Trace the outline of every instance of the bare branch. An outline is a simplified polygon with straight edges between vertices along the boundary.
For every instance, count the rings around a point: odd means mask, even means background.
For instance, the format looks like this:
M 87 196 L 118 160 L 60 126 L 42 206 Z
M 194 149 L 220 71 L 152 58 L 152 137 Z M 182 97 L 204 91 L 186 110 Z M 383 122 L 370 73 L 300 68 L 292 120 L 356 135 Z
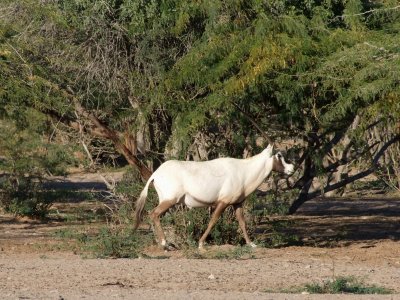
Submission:
M 352 176 L 346 178 L 334 184 L 325 186 L 323 189 L 319 189 L 313 192 L 308 194 L 307 201 L 321 195 L 322 193 L 326 193 L 330 191 L 338 189 L 347 185 L 348 184 L 365 177 L 371 174 L 375 171 L 378 166 L 378 162 L 387 149 L 389 147 L 393 144 L 400 141 L 400 135 L 396 135 L 385 143 L 381 148 L 375 155 L 372 161 L 370 168 Z
M 345 14 L 338 16 L 337 15 L 334 19 L 333 17 L 332 20 L 339 19 L 343 19 L 347 17 L 351 17 L 360 16 L 364 15 L 381 11 L 387 11 L 400 9 L 400 5 L 397 5 L 397 6 L 385 8 L 381 8 L 373 9 L 360 13 L 352 14 Z
M 142 176 L 145 180 L 149 179 L 152 173 L 126 146 L 125 144 L 121 142 L 118 132 L 109 128 L 102 122 L 92 113 L 88 112 L 80 103 L 74 96 L 72 99 L 75 105 L 75 108 L 79 114 L 90 120 L 105 137 L 113 142 L 116 148 L 127 160 L 131 165 L 135 165 L 139 170 Z

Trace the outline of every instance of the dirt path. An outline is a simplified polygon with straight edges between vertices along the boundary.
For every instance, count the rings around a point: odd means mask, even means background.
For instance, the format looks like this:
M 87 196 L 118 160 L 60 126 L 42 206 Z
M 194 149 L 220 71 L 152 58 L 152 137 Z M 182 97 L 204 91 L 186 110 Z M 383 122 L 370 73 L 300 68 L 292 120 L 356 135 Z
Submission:
M 300 295 L 271 293 L 315 282 L 320 282 L 340 276 L 353 276 L 362 280 L 369 285 L 373 284 L 400 292 L 400 200 L 370 199 L 355 202 L 350 200 L 330 199 L 331 200 L 308 202 L 293 219 L 294 223 L 292 230 L 308 245 L 316 244 L 321 245 L 324 241 L 340 237 L 340 243 L 330 243 L 324 247 L 294 246 L 277 249 L 258 248 L 251 254 L 255 258 L 241 259 L 187 259 L 182 251 L 168 253 L 154 249 L 150 250 L 155 259 L 86 259 L 67 251 L 56 250 L 46 245 L 60 242 L 50 234 L 56 229 L 65 227 L 65 224 L 54 222 L 44 224 L 23 220 L 15 220 L 0 215 L 0 299 L 7 299 L 150 299 L 294 299 L 322 299 L 317 295 Z M 367 296 L 362 299 L 400 299 L 400 295 L 394 294 L 385 296 Z M 323 299 L 337 299 L 342 298 L 357 299 L 361 296 L 328 295 Z M 226 246 L 213 247 L 207 251 L 225 251 L 233 248 Z
M 285 299 L 293 296 L 268 294 L 267 291 L 277 291 L 299 285 L 326 280 L 335 276 L 354 276 L 364 279 L 366 283 L 379 285 L 399 291 L 400 275 L 400 248 L 397 242 L 383 241 L 374 246 L 365 248 L 360 245 L 345 248 L 327 249 L 303 247 L 290 247 L 282 249 L 257 249 L 256 254 L 257 259 L 231 260 L 188 259 L 175 257 L 168 259 L 84 259 L 76 255 L 66 253 L 26 254 L 22 253 L 16 254 L 3 251 L 0 255 L 0 291 L 3 299 L 71 299 L 86 298 L 95 299 L 128 298 L 165 299 L 169 298 L 188 299 L 212 298 L 217 299 Z M 395 299 L 397 295 L 390 295 L 386 299 Z M 305 295 L 306 300 L 312 296 Z

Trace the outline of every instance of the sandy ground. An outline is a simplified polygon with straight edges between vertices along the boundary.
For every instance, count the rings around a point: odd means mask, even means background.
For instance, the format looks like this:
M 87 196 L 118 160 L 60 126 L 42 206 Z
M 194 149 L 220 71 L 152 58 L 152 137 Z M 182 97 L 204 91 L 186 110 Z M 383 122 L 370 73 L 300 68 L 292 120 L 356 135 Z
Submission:
M 120 299 L 201 299 L 205 297 L 209 299 L 290 299 L 299 296 L 304 299 L 321 299 L 316 295 L 271 294 L 270 291 L 277 291 L 298 285 L 330 279 L 334 276 L 355 276 L 363 279 L 369 284 L 375 284 L 399 291 L 400 277 L 400 248 L 397 242 L 381 241 L 372 247 L 359 244 L 355 246 L 330 249 L 303 247 L 291 247 L 280 249 L 258 249 L 255 254 L 257 258 L 236 260 L 198 259 L 190 259 L 175 257 L 167 259 L 86 259 L 69 253 L 14 253 L 4 250 L 0 255 L 0 290 L 2 299 Z M 369 295 L 366 299 L 400 299 L 400 295 L 377 296 Z M 339 296 L 331 295 L 330 299 L 338 299 Z M 357 299 L 357 296 L 348 296 L 349 299 Z
M 251 254 L 240 259 L 189 259 L 183 251 L 166 252 L 151 248 L 149 253 L 155 258 L 121 259 L 86 259 L 67 250 L 58 250 L 50 246 L 61 242 L 51 232 L 66 225 L 58 222 L 42 223 L 0 215 L 0 299 L 273 299 L 361 299 L 358 295 L 328 295 L 286 294 L 282 291 L 314 282 L 321 282 L 340 276 L 354 276 L 369 285 L 376 285 L 394 290 L 390 296 L 366 295 L 362 299 L 400 299 L 400 199 L 366 199 L 356 201 L 349 199 L 324 199 L 308 202 L 296 215 L 289 218 L 294 222 L 290 232 L 300 236 L 304 246 L 293 246 L 276 249 L 256 248 Z M 207 251 L 227 251 L 234 246 L 211 246 Z

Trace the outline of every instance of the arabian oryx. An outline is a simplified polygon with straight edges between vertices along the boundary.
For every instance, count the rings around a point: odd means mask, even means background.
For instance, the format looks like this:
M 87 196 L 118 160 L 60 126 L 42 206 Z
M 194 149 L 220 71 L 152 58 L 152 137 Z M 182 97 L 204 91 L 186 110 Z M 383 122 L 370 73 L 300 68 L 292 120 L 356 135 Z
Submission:
M 160 223 L 160 216 L 175 204 L 182 203 L 191 208 L 214 206 L 215 208 L 210 221 L 206 230 L 199 240 L 199 249 L 203 248 L 204 243 L 208 235 L 220 216 L 229 205 L 233 205 L 237 219 L 247 244 L 255 248 L 255 244 L 251 242 L 246 229 L 242 206 L 244 200 L 250 194 L 263 182 L 272 171 L 276 171 L 290 175 L 294 172 L 294 165 L 286 162 L 281 153 L 273 154 L 273 146 L 270 145 L 259 154 L 246 159 L 222 158 L 202 162 L 169 160 L 162 164 L 152 175 L 147 182 L 136 203 L 136 220 L 135 229 L 139 226 L 142 216 L 145 201 L 147 197 L 149 185 L 153 180 L 159 199 L 159 205 L 149 214 L 155 226 L 156 237 L 163 247 L 167 246 L 166 238 Z

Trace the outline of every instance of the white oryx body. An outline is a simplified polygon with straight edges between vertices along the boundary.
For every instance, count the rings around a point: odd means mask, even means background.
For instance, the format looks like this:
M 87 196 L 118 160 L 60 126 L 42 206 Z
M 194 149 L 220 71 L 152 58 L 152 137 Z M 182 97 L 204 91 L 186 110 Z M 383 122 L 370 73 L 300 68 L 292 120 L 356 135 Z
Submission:
M 259 154 L 247 159 L 221 158 L 202 162 L 170 160 L 161 165 L 151 176 L 143 190 L 137 202 L 136 219 L 138 227 L 150 183 L 154 180 L 154 186 L 157 192 L 160 204 L 152 211 L 151 216 L 156 226 L 156 233 L 162 245 L 166 245 L 165 237 L 159 222 L 159 216 L 172 206 L 178 203 L 184 203 L 190 208 L 213 206 L 217 207 L 207 230 L 200 240 L 200 248 L 216 220 L 227 206 L 232 205 L 237 209 L 237 217 L 247 243 L 253 245 L 247 235 L 241 205 L 244 199 L 258 187 L 273 170 L 289 174 L 293 173 L 294 166 L 285 162 L 281 154 L 272 155 L 272 145 Z

